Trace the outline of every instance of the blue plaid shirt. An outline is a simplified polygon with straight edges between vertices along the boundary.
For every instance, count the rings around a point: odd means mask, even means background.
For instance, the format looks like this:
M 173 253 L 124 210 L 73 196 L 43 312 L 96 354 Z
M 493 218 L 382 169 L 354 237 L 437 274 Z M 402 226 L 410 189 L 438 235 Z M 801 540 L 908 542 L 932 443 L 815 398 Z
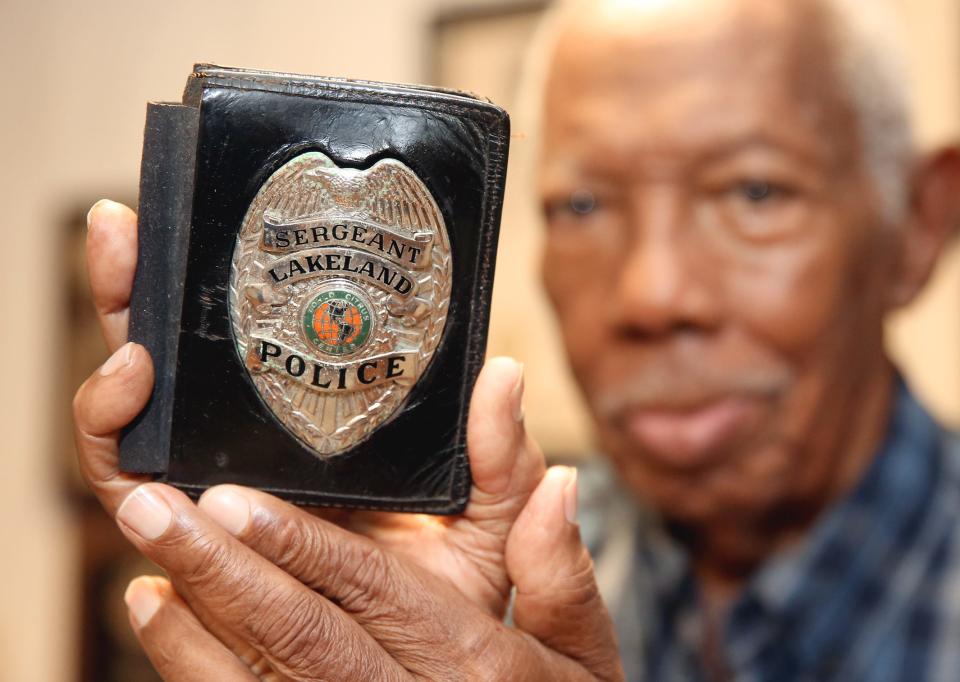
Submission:
M 802 680 L 891 681 L 960 680 L 960 441 L 939 427 L 902 385 L 883 446 L 859 483 L 848 496 L 824 514 L 801 543 L 766 563 L 750 581 L 726 616 L 721 649 L 732 680 L 789 682 Z M 596 559 L 598 578 L 616 624 L 628 679 L 672 682 L 705 680 L 699 653 L 702 649 L 703 626 L 696 589 L 684 555 L 625 496 L 610 494 L 610 474 L 588 468 L 581 472 L 583 496 L 581 527 Z

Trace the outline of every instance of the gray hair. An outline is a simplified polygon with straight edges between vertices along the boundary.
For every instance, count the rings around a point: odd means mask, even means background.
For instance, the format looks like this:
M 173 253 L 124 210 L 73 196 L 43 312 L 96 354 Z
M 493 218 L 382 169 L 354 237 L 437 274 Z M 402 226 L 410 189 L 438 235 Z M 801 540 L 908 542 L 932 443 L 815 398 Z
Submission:
M 912 99 L 905 47 L 892 8 L 881 0 L 820 0 L 830 15 L 835 61 L 841 86 L 849 95 L 858 117 L 863 155 L 886 223 L 898 223 L 905 217 L 909 202 L 909 176 L 915 150 L 911 110 Z
M 887 0 L 814 0 L 826 14 L 828 35 L 840 88 L 848 95 L 857 117 L 864 161 L 877 197 L 883 222 L 896 225 L 905 218 L 909 203 L 909 177 L 915 150 L 912 117 L 912 98 L 906 50 L 895 12 Z M 547 63 L 568 12 L 594 0 L 557 0 L 533 44 L 533 53 L 528 61 L 523 86 L 528 93 L 541 95 L 536 106 L 542 106 L 542 88 L 547 72 Z

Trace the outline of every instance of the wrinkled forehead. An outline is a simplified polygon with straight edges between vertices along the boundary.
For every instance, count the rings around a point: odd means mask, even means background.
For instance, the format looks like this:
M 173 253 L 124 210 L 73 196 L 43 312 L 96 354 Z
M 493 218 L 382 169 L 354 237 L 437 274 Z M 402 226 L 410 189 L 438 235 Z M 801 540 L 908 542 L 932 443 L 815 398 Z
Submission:
M 660 149 L 698 154 L 746 136 L 757 136 L 836 160 L 850 154 L 856 137 L 853 112 L 837 81 L 822 11 L 813 3 L 736 0 L 602 0 L 590 8 L 585 4 L 564 20 L 553 55 L 544 104 L 545 160 L 581 146 L 596 153 L 656 152 Z

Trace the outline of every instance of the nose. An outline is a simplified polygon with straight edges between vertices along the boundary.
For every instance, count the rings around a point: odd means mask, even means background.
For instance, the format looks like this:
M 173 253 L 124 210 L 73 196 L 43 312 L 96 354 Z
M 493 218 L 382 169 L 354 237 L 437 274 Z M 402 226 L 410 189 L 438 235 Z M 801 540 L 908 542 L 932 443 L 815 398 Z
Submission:
M 659 337 L 680 331 L 710 331 L 720 324 L 719 293 L 712 283 L 718 264 L 699 257 L 699 251 L 687 212 L 679 201 L 660 201 L 658 205 L 650 203 L 645 207 L 633 212 L 632 240 L 628 251 L 624 254 L 617 277 L 613 312 L 616 324 L 622 332 L 647 337 Z

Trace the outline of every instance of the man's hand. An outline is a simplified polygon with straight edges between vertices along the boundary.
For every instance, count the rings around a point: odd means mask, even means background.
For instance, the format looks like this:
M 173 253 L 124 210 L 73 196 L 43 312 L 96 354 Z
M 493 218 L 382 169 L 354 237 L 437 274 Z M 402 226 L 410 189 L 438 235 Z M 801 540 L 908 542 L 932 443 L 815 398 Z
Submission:
M 521 368 L 508 358 L 490 361 L 479 377 L 471 405 L 468 436 L 474 485 L 465 514 L 446 521 L 413 515 L 358 513 L 332 515 L 343 528 L 313 517 L 267 495 L 228 485 L 207 492 L 198 509 L 176 490 L 118 471 L 116 434 L 145 406 L 153 384 L 152 364 L 144 348 L 126 342 L 129 298 L 136 261 L 136 217 L 130 209 L 105 201 L 90 210 L 87 254 L 95 303 L 106 343 L 115 354 L 79 389 L 75 401 L 76 436 L 83 474 L 111 515 L 124 508 L 117 521 L 130 538 L 170 574 L 179 596 L 160 578 L 141 579 L 127 593 L 134 615 L 156 612 L 138 631 L 157 666 L 173 679 L 205 678 L 201 661 L 222 661 L 225 670 L 275 671 L 301 679 L 317 678 L 315 665 L 336 671 L 332 679 L 390 678 L 408 671 L 432 677 L 446 664 L 462 670 L 475 655 L 487 666 L 497 663 L 477 651 L 497 640 L 496 657 L 506 652 L 527 664 L 550 651 L 499 625 L 511 584 L 517 586 L 516 623 L 531 635 L 568 656 L 565 661 L 583 660 L 588 670 L 617 669 L 609 621 L 596 593 L 591 568 L 573 523 L 556 524 L 558 509 L 570 509 L 576 481 L 563 469 L 543 478 L 543 455 L 522 429 Z M 464 649 L 435 647 L 436 638 L 453 636 L 462 627 Z M 166 639 L 162 633 L 191 634 L 187 640 Z M 360 664 L 382 666 L 362 671 L 349 667 Z M 214 657 L 196 654 L 202 643 Z M 181 674 L 168 663 L 188 664 Z M 304 631 L 293 648 L 293 630 Z M 237 534 L 240 542 L 223 531 L 221 525 Z M 312 641 L 311 657 L 301 655 Z M 279 627 L 285 637 L 271 639 Z
M 191 680 L 197 661 L 220 661 L 239 679 L 354 680 L 515 680 L 620 679 L 611 626 L 594 582 L 590 560 L 580 542 L 577 526 L 568 519 L 571 471 L 555 467 L 546 476 L 513 526 L 507 559 L 517 591 L 514 614 L 519 629 L 510 629 L 416 563 L 375 543 L 266 494 L 237 486 L 220 486 L 209 491 L 195 507 L 181 492 L 153 483 L 140 487 L 121 506 L 116 517 L 121 528 L 138 549 L 169 572 L 177 594 L 160 578 L 135 580 L 128 593 L 134 629 L 161 675 L 170 680 Z
M 440 521 L 417 515 L 365 512 L 323 512 L 327 517 L 400 553 L 456 585 L 466 596 L 496 615 L 504 614 L 510 587 L 504 569 L 503 556 L 508 530 L 546 469 L 538 446 L 527 436 L 522 421 L 522 367 L 506 358 L 490 361 L 474 395 L 467 428 L 473 486 L 465 514 Z M 149 356 L 141 346 L 126 345 L 130 296 L 137 258 L 136 215 L 129 208 L 108 200 L 96 203 L 88 214 L 87 261 L 95 308 L 106 345 L 115 355 L 79 389 L 74 404 L 76 435 L 82 474 L 111 515 L 134 487 L 150 479 L 119 472 L 117 437 L 120 429 L 131 421 L 144 407 L 152 389 L 153 371 Z M 107 381 L 103 373 L 113 373 Z

